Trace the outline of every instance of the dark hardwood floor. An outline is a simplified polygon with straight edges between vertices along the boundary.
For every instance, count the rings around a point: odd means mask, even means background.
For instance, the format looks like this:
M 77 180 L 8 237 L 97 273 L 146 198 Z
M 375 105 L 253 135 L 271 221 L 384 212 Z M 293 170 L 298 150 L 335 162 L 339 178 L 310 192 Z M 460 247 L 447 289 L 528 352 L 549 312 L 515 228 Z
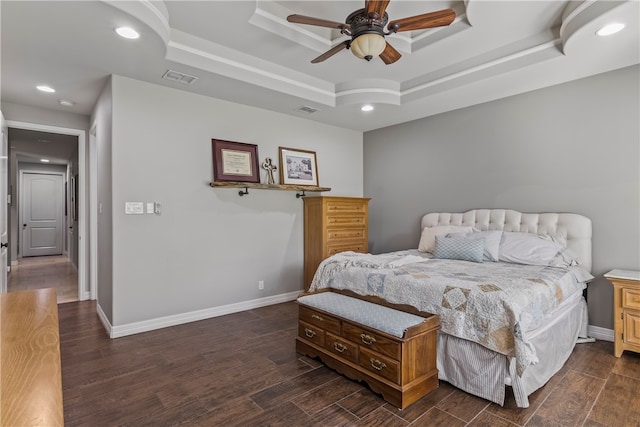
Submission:
M 640 426 L 640 356 L 626 351 L 619 360 L 613 356 L 613 344 L 609 342 L 579 344 L 563 369 L 544 387 L 530 397 L 530 408 L 517 409 L 512 398 L 502 407 L 465 393 L 441 381 L 438 389 L 405 410 L 397 410 L 361 384 L 349 380 L 312 359 L 295 354 L 294 338 L 297 330 L 297 309 L 295 303 L 286 303 L 117 339 L 108 338 L 96 314 L 94 301 L 59 304 L 60 331 L 65 420 L 67 426 L 339 426 L 556 426 Z

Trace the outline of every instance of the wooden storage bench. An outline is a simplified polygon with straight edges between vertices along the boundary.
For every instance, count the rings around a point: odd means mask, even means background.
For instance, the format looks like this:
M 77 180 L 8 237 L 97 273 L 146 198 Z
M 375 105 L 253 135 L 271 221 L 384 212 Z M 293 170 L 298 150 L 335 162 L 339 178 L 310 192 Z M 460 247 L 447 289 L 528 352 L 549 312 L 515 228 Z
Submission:
M 439 320 L 436 315 L 416 315 L 333 292 L 323 292 L 299 297 L 299 332 L 296 341 L 297 353 L 319 358 L 328 366 L 352 379 L 365 381 L 373 391 L 381 394 L 385 400 L 399 408 L 404 408 L 438 387 L 438 380 L 436 364 L 436 343 Z

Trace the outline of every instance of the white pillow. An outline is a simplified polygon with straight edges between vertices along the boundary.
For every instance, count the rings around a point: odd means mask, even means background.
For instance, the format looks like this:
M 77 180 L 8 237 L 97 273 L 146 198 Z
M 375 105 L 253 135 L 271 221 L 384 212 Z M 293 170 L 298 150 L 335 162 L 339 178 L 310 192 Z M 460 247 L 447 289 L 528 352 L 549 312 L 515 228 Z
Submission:
M 562 267 L 567 267 L 578 264 L 575 256 L 562 245 L 554 240 L 550 237 L 528 233 L 510 232 L 503 232 L 499 252 L 499 261 L 523 264 Z
M 476 231 L 469 233 L 465 233 L 455 237 L 463 237 L 472 240 L 477 240 L 484 239 L 484 249 L 483 256 L 484 260 L 497 262 L 499 259 L 499 254 L 500 244 L 503 232 L 500 230 L 487 230 L 483 231 Z
M 433 253 L 435 246 L 435 235 L 444 235 L 458 233 L 467 233 L 473 231 L 472 226 L 464 226 L 442 225 L 444 226 L 424 227 L 422 231 L 418 249 L 421 252 L 426 252 Z

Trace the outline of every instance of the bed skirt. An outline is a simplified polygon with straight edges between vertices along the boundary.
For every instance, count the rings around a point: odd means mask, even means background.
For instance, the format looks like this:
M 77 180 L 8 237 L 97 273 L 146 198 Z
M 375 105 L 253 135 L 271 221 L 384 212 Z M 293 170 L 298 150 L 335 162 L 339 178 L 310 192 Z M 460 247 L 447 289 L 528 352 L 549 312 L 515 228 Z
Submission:
M 525 334 L 535 348 L 539 362 L 528 367 L 520 378 L 516 375 L 515 360 L 490 350 L 476 343 L 438 332 L 437 357 L 437 367 L 439 371 L 439 378 L 466 392 L 504 406 L 506 385 L 511 385 L 517 406 L 524 408 L 529 406 L 528 395 L 543 386 L 556 373 L 560 370 L 572 352 L 578 336 L 586 336 L 588 319 L 586 302 L 581 295 L 577 294 L 562 303 L 548 320 L 538 328 Z

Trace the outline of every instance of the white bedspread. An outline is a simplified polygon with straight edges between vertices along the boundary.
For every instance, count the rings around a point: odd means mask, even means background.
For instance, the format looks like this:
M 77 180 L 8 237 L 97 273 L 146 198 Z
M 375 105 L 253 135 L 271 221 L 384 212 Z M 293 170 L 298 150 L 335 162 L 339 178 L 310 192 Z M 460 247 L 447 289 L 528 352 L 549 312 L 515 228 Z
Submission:
M 395 304 L 408 304 L 422 311 L 440 315 L 441 332 L 478 343 L 496 352 L 515 358 L 517 374 L 521 376 L 527 366 L 538 361 L 533 347 L 524 337 L 524 332 L 535 328 L 567 297 L 585 288 L 587 284 L 578 281 L 572 271 L 564 268 L 523 265 L 497 262 L 476 263 L 456 260 L 427 259 L 417 251 L 401 251 L 379 256 L 351 253 L 338 254 L 323 261 L 317 271 L 309 290 L 314 291 L 324 288 L 347 289 L 362 295 L 375 295 Z

